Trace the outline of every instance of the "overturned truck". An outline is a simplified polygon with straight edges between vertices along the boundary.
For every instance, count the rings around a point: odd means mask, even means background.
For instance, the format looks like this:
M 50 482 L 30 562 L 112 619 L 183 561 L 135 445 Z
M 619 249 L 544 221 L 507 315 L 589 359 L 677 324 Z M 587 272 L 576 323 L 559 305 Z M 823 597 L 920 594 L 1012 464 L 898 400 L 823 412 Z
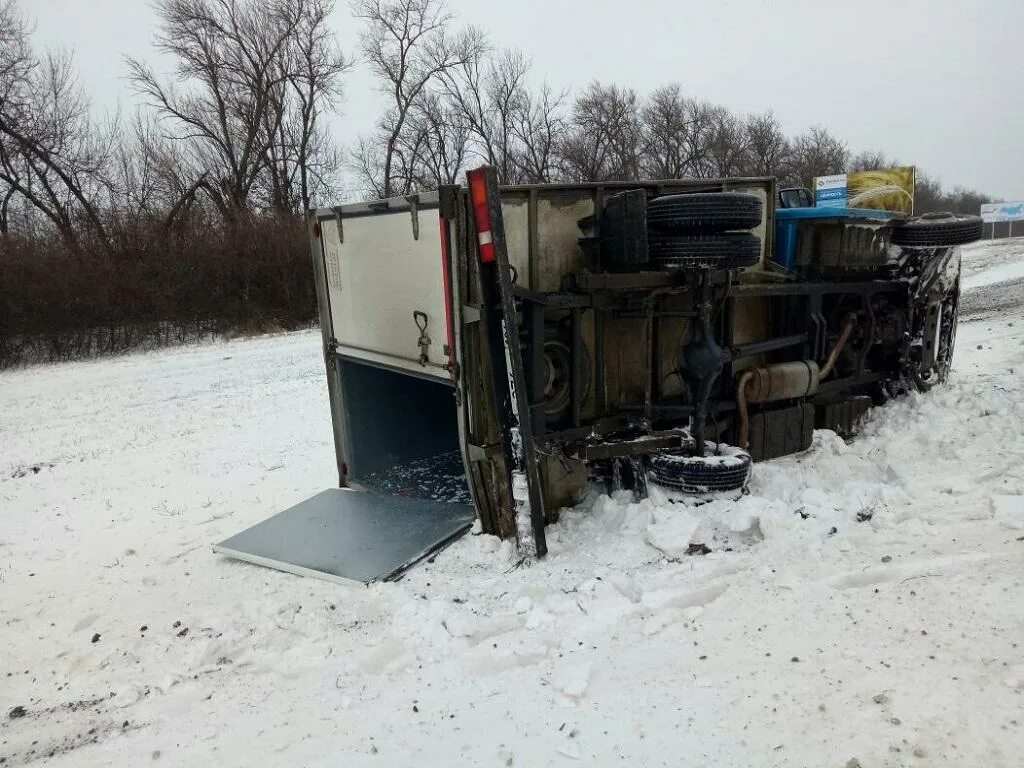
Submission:
M 960 263 L 957 246 L 980 237 L 980 219 L 949 215 L 909 218 L 874 210 L 814 208 L 805 190 L 776 190 L 773 178 L 499 186 L 493 168 L 470 171 L 466 187 L 312 211 L 309 221 L 338 472 L 338 485 L 216 546 L 224 554 L 298 573 L 360 583 L 392 578 L 466 531 L 477 518 L 483 531 L 517 540 L 524 554 L 545 555 L 545 528 L 593 482 L 645 494 L 648 482 L 660 485 L 668 496 L 742 494 L 753 462 L 805 450 L 816 427 L 852 436 L 865 410 L 908 388 L 926 389 L 946 378 L 956 331 Z

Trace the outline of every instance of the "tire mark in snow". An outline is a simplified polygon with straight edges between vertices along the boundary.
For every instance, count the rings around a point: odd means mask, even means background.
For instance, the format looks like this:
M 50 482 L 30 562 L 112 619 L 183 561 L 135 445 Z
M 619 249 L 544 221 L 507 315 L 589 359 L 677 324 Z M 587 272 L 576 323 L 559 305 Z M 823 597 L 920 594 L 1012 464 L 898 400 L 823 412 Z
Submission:
M 100 742 L 113 734 L 139 730 L 149 725 L 112 716 L 108 709 L 115 694 L 49 706 L 41 709 L 21 708 L 23 713 L 16 718 L 0 723 L 0 742 L 3 746 L 0 756 L 0 763 L 11 764 L 17 759 L 19 764 L 26 765 L 39 760 L 48 760 Z M 40 738 L 40 728 L 51 729 L 46 738 Z M 53 719 L 64 728 L 53 729 Z M 64 730 L 63 734 L 54 731 Z
M 647 608 L 653 611 L 668 609 L 684 610 L 691 607 L 702 606 L 714 601 L 728 590 L 728 584 L 712 584 L 694 590 L 682 591 L 668 589 L 646 592 L 641 599 L 642 604 Z
M 164 565 L 170 565 L 174 563 L 192 552 L 202 548 L 205 544 L 197 544 L 175 554 L 164 560 Z
M 1017 551 L 991 554 L 987 553 L 928 559 L 900 565 L 876 568 L 838 575 L 827 582 L 828 586 L 838 590 L 855 589 L 928 576 L 934 577 L 959 575 L 970 570 L 970 566 L 1005 559 L 1019 559 L 1023 556 Z

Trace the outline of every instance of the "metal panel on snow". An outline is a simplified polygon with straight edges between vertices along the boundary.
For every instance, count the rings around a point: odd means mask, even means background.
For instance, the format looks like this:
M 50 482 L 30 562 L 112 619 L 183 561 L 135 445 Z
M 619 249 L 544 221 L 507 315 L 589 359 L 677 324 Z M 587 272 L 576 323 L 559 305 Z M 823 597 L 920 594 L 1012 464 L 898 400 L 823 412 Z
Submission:
M 242 560 L 296 574 L 345 583 L 369 583 L 394 579 L 415 563 L 446 545 L 467 531 L 475 516 L 471 505 L 431 501 L 343 489 L 328 489 L 214 546 L 214 551 Z

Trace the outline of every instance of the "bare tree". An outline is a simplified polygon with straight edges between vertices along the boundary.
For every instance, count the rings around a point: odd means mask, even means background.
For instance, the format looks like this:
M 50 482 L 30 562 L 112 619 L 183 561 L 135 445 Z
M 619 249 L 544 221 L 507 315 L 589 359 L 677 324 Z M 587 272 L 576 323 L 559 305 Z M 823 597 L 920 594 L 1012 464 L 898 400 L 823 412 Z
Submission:
M 146 227 L 158 221 L 163 230 L 168 230 L 195 205 L 198 193 L 208 176 L 204 171 L 194 178 L 183 157 L 182 144 L 167 136 L 161 131 L 158 117 L 140 111 L 133 120 L 130 133 L 123 135 L 116 154 L 117 181 L 113 187 L 120 200 L 115 205 L 115 211 L 125 222 L 143 221 Z
M 743 127 L 746 137 L 746 156 L 743 174 L 751 176 L 782 176 L 790 153 L 789 143 L 775 115 L 770 111 L 762 114 L 748 116 Z
M 289 89 L 283 92 L 276 92 L 273 113 L 281 113 L 281 119 L 270 121 L 278 128 L 278 140 L 270 142 L 273 160 L 271 166 L 283 199 L 292 207 L 309 208 L 314 194 L 334 192 L 333 179 L 339 167 L 338 153 L 319 124 L 322 114 L 342 99 L 341 77 L 354 63 L 340 51 L 328 24 L 334 5 L 332 0 L 307 0 L 294 5 L 293 12 L 298 16 L 298 23 L 281 59 L 280 67 Z
M 168 135 L 187 147 L 182 159 L 227 221 L 250 208 L 252 193 L 262 182 L 269 190 L 269 206 L 285 210 L 308 204 L 311 194 L 310 171 L 314 154 L 320 149 L 317 133 L 320 110 L 339 96 L 339 77 L 350 65 L 338 50 L 325 26 L 333 4 L 327 0 L 160 0 L 157 7 L 162 26 L 156 48 L 176 59 L 175 72 L 184 87 L 160 79 L 148 64 L 130 58 L 128 62 L 135 87 L 171 128 Z M 297 179 L 298 193 L 292 191 Z
M 29 30 L 27 22 L 12 0 L 4 0 L 0 5 L 0 113 L 10 116 L 23 111 L 25 107 L 26 87 L 33 65 L 33 58 L 29 43 Z M 18 189 L 0 176 L 0 234 L 6 234 L 9 230 L 11 206 Z M 7 163 L 8 175 L 15 173 L 13 164 Z M 0 136 L 0 152 L 4 151 L 4 139 Z
M 506 183 L 522 182 L 523 150 L 516 129 L 517 124 L 521 124 L 523 111 L 527 109 L 529 99 L 525 82 L 529 68 L 529 61 L 520 51 L 508 50 L 493 58 L 475 57 L 460 66 L 447 71 L 441 78 L 443 91 L 455 110 L 470 129 L 472 140 L 472 150 L 481 160 L 497 168 L 500 179 Z
M 394 110 L 387 111 L 378 121 L 375 135 L 361 137 L 351 157 L 350 163 L 357 175 L 364 191 L 371 196 L 382 198 L 398 193 L 406 195 L 422 189 L 432 189 L 442 182 L 431 173 L 426 157 L 445 152 L 440 148 L 430 148 L 427 143 L 435 140 L 450 143 L 452 131 L 450 124 L 439 128 L 437 121 L 451 118 L 450 113 L 444 115 L 442 106 L 436 102 L 435 94 L 424 93 L 410 108 L 406 115 L 401 132 L 394 129 L 398 119 Z M 387 146 L 386 136 L 395 135 L 394 143 L 390 148 L 391 167 L 388 175 L 389 183 L 385 189 L 384 165 Z M 460 133 L 465 142 L 465 133 Z
M 784 179 L 786 183 L 802 185 L 808 187 L 812 186 L 814 177 L 818 176 L 841 173 L 846 169 L 849 155 L 845 143 L 820 126 L 814 126 L 806 133 L 793 140 L 791 158 Z
M 89 102 L 76 81 L 70 54 L 49 53 L 37 58 L 28 42 L 29 26 L 12 2 L 0 6 L 0 67 L 8 76 L 0 87 L 0 225 L 7 229 L 11 202 L 16 194 L 51 222 L 68 246 L 78 249 L 82 229 L 92 233 L 107 247 L 109 242 L 102 209 L 108 192 L 108 164 L 112 155 L 115 132 L 112 126 L 99 125 L 91 118 Z
M 880 169 L 898 166 L 899 162 L 890 158 L 883 151 L 862 151 L 849 160 L 846 170 L 852 172 L 865 170 Z
M 546 82 L 536 94 L 527 90 L 519 109 L 514 116 L 513 131 L 520 145 L 518 179 L 524 183 L 547 183 L 555 180 L 558 160 L 557 154 L 566 137 L 568 125 L 564 112 L 567 92 L 555 93 Z
M 361 38 L 362 53 L 391 101 L 387 118 L 379 124 L 379 140 L 383 147 L 378 168 L 371 164 L 377 157 L 377 152 L 368 151 L 370 144 L 364 141 L 352 160 L 362 176 L 373 175 L 380 179 L 365 181 L 383 197 L 410 193 L 412 181 L 407 177 L 396 189 L 393 176 L 396 154 L 411 110 L 431 83 L 445 73 L 478 57 L 485 48 L 484 36 L 472 27 L 453 34 L 449 30 L 453 17 L 438 0 L 360 0 L 355 7 L 355 15 L 364 20 L 366 27 Z
M 465 158 L 473 157 L 496 167 L 502 182 L 511 184 L 553 180 L 556 173 L 556 151 L 565 137 L 567 125 L 564 114 L 564 93 L 556 94 L 546 83 L 534 94 L 527 81 L 530 66 L 527 58 L 520 51 L 506 50 L 492 57 L 476 56 L 442 74 L 437 88 L 447 106 L 449 131 L 454 142 L 466 141 Z
M 692 102 L 683 97 L 679 84 L 672 84 L 655 90 L 648 98 L 641 111 L 642 131 L 642 151 L 641 168 L 645 176 L 664 179 L 681 178 L 692 174 L 699 156 L 698 143 L 694 139 L 698 131 Z
M 678 83 L 656 89 L 647 100 L 641 111 L 642 133 L 642 153 L 641 166 L 644 174 L 654 178 L 706 178 L 723 175 L 726 171 L 736 172 L 745 149 L 745 141 L 735 117 L 725 108 L 684 96 Z
M 284 77 L 275 63 L 298 22 L 286 17 L 277 3 L 261 8 L 250 5 L 239 6 L 232 0 L 162 0 L 157 7 L 162 27 L 155 47 L 176 59 L 175 72 L 178 80 L 188 85 L 184 90 L 159 78 L 149 65 L 134 59 L 127 60 L 135 86 L 162 119 L 172 126 L 168 135 L 186 145 L 192 174 L 198 177 L 204 168 L 216 175 L 205 186 L 212 200 L 227 219 L 248 207 L 250 192 L 264 166 L 268 152 L 265 119 L 270 109 L 274 90 L 285 88 Z
M 411 158 L 410 170 L 406 175 L 411 177 L 417 189 L 434 189 L 439 185 L 457 183 L 460 172 L 464 170 L 469 154 L 473 129 L 459 110 L 448 103 L 438 93 L 428 93 L 417 101 L 409 117 L 403 154 Z
M 944 190 L 939 180 L 918 170 L 915 177 L 914 213 L 919 214 L 935 212 L 952 212 L 978 215 L 982 203 L 1001 201 L 999 199 L 979 192 L 961 187 L 955 187 L 950 191 Z
M 361 136 L 352 150 L 349 159 L 349 165 L 356 177 L 360 190 L 369 197 L 380 198 L 386 197 L 383 173 L 385 148 L 384 142 L 379 140 L 379 136 L 390 131 L 388 116 L 384 116 L 378 123 L 378 132 L 367 136 Z
M 708 154 L 710 161 L 708 168 L 708 175 L 722 178 L 741 175 L 746 161 L 748 146 L 746 133 L 741 120 L 724 107 L 719 106 L 710 109 L 710 128 L 708 136 Z
M 570 181 L 593 181 L 635 179 L 639 174 L 640 127 L 636 93 L 630 89 L 621 89 L 614 85 L 606 86 L 594 81 L 576 98 L 570 124 L 559 150 L 563 172 Z
M 31 72 L 35 67 L 33 54 L 29 43 L 30 25 L 13 0 L 3 0 L 0 4 L 0 108 L 8 113 L 27 106 L 25 86 Z

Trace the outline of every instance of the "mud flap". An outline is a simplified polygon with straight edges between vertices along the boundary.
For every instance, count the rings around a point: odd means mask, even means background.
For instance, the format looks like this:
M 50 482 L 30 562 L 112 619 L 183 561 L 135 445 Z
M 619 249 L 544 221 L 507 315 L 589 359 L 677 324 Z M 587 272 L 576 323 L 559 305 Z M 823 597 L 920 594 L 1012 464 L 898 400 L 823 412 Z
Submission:
M 367 584 L 398 579 L 412 566 L 451 543 L 469 530 L 475 517 L 472 507 L 466 504 L 430 501 L 347 489 L 328 489 L 214 546 L 214 551 L 241 560 L 299 575 L 348 584 Z

